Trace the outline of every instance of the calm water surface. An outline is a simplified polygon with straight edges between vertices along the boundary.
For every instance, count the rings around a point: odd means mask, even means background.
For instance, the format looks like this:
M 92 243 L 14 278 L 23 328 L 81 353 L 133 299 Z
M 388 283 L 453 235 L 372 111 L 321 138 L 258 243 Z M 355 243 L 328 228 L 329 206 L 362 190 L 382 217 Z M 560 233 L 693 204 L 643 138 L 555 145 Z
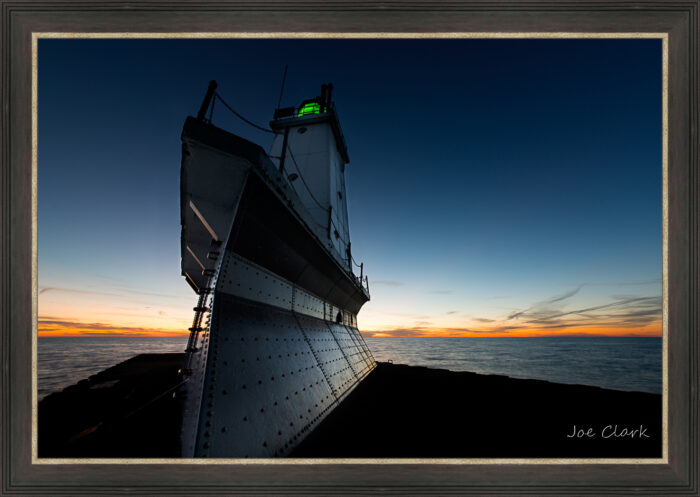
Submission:
M 366 338 L 376 360 L 485 374 L 496 374 L 519 378 L 539 379 L 561 383 L 584 384 L 616 389 L 660 393 L 662 388 L 662 344 L 660 338 Z M 38 343 L 38 394 L 40 399 L 140 353 L 183 352 L 188 338 L 115 338 L 109 337 L 89 338 L 39 338 Z
M 37 363 L 38 391 L 39 400 L 50 393 L 58 391 L 79 381 L 141 353 L 153 353 L 184 352 L 187 341 L 187 336 L 175 338 L 149 338 L 95 337 L 47 337 L 38 339 L 38 359 Z
M 593 385 L 613 389 L 662 393 L 662 338 L 634 338 L 563 337 L 554 338 L 366 338 L 376 360 L 460 371 L 469 371 L 482 374 L 494 374 L 520 378 L 538 379 L 561 383 Z

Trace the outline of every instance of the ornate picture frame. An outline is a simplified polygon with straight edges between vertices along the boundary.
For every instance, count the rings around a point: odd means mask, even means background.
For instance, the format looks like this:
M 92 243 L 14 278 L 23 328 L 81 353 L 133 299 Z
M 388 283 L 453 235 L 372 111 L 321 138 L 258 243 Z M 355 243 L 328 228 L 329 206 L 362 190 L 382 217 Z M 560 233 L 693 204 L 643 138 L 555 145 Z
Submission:
M 668 495 L 698 495 L 698 321 L 698 137 L 698 2 L 598 2 L 521 2 L 509 5 L 497 2 L 378 3 L 268 2 L 183 3 L 55 2 L 2 2 L 3 86 L 1 216 L 3 233 L 0 251 L 2 290 L 2 494 L 149 494 L 358 494 L 481 494 L 485 493 L 596 494 L 646 493 Z M 162 461 L 147 463 L 37 464 L 32 426 L 35 416 L 32 374 L 33 337 L 36 332 L 36 105 L 33 72 L 36 33 L 198 33 L 202 35 L 231 32 L 260 33 L 452 33 L 516 34 L 541 33 L 564 37 L 577 33 L 655 33 L 664 35 L 668 52 L 668 160 L 664 289 L 667 304 L 664 324 L 668 350 L 667 431 L 668 448 L 663 460 L 642 464 L 608 461 L 604 464 L 522 461 L 515 464 L 485 460 L 473 465 L 438 459 L 432 464 L 310 461 L 268 464 L 201 461 L 173 464 Z

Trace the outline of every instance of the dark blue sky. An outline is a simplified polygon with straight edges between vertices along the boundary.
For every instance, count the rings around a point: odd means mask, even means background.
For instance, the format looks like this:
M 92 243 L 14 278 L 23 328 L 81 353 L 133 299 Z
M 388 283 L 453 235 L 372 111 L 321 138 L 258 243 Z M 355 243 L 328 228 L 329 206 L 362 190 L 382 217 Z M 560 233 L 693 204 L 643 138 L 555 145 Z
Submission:
M 256 123 L 266 126 L 278 101 L 284 65 L 289 66 L 282 106 L 293 105 L 318 94 L 322 83 L 330 82 L 351 158 L 347 173 L 350 226 L 354 257 L 365 262 L 373 298 L 359 317 L 369 329 L 454 328 L 507 321 L 508 316 L 579 288 L 572 306 L 604 305 L 622 297 L 660 296 L 661 254 L 661 40 L 536 40 L 43 40 L 39 41 L 39 286 L 55 288 L 103 288 L 111 279 L 123 287 L 185 300 L 189 291 L 179 272 L 179 135 L 186 116 L 196 114 L 210 78 L 218 81 L 220 93 L 234 108 Z M 218 104 L 213 123 L 268 148 L 272 137 L 243 124 Z M 58 313 L 59 303 L 45 298 L 47 312 Z

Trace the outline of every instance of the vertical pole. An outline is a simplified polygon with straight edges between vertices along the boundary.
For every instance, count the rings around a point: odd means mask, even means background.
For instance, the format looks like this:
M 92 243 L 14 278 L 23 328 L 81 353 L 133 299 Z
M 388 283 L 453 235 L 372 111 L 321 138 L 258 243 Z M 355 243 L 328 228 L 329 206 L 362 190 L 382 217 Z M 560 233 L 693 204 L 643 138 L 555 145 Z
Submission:
M 329 206 L 328 213 L 328 236 L 329 240 L 332 240 L 331 234 L 332 220 L 332 206 Z
M 333 84 L 331 83 L 328 84 L 327 101 L 327 106 L 330 107 L 332 103 L 332 96 Z
M 200 108 L 197 116 L 197 120 L 202 121 L 206 115 L 206 111 L 210 103 L 217 85 L 216 81 L 212 80 L 209 83 L 209 85 L 203 101 Z
M 289 129 L 289 127 L 286 127 L 285 129 L 282 148 L 282 151 L 280 159 L 280 172 L 283 176 L 284 174 L 284 166 L 285 160 L 288 141 Z M 301 174 L 300 170 L 298 174 Z
M 322 113 L 326 112 L 326 106 L 327 108 L 326 101 L 326 97 L 327 87 L 324 83 L 321 88 L 320 105 L 320 112 Z
M 281 104 L 281 102 L 283 95 L 284 88 L 286 80 L 287 70 L 288 66 L 286 63 L 285 67 L 281 87 L 280 94 L 277 106 L 276 108 L 279 109 Z

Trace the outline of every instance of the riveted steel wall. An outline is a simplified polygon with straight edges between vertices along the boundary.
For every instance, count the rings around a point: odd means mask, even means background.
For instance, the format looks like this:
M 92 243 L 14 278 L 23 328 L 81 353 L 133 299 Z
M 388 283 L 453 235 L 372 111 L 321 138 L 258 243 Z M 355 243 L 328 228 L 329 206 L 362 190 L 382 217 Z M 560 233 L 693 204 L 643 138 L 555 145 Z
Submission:
M 359 343 L 349 327 L 333 323 L 327 323 L 328 327 L 343 351 L 357 378 L 362 379 L 371 369 L 374 365 L 374 361 L 370 353 Z
M 324 301 L 321 299 L 295 286 L 294 298 L 293 300 L 294 304 L 293 307 L 296 312 L 308 315 L 320 319 L 324 319 Z
M 295 317 L 311 348 L 317 363 L 336 397 L 340 398 L 358 379 L 355 375 L 340 346 L 330 331 L 325 321 L 298 314 Z
M 189 117 L 183 130 L 183 156 L 181 202 L 183 273 L 203 304 L 196 306 L 195 321 L 204 316 L 202 325 L 193 325 L 185 370 L 188 377 L 182 435 L 184 457 L 270 457 L 286 455 L 377 365 L 356 327 L 356 314 L 370 296 L 350 271 L 344 252 L 338 253 L 328 249 L 325 230 L 317 234 L 308 225 L 313 219 L 286 179 L 276 169 L 259 146 Z
M 214 299 L 210 332 L 203 350 L 208 356 L 202 390 L 201 412 L 194 453 L 195 457 L 267 457 L 284 456 L 308 434 L 370 370 L 364 351 L 351 337 L 347 327 L 258 302 L 254 302 L 222 292 L 216 292 Z M 338 337 L 330 329 L 334 327 Z
M 355 314 L 330 303 L 274 273 L 231 251 L 226 251 L 222 261 L 217 287 L 217 291 L 292 311 L 296 313 L 336 322 L 339 314 L 343 323 L 348 324 L 356 320 Z
M 220 271 L 217 287 L 218 291 L 288 310 L 293 310 L 294 289 L 291 283 L 269 271 L 227 250 Z
M 351 326 L 343 326 L 348 332 L 351 337 L 354 338 L 361 352 L 363 358 L 366 362 L 370 369 L 374 368 L 376 364 L 370 351 L 366 343 L 359 332 L 358 328 Z

